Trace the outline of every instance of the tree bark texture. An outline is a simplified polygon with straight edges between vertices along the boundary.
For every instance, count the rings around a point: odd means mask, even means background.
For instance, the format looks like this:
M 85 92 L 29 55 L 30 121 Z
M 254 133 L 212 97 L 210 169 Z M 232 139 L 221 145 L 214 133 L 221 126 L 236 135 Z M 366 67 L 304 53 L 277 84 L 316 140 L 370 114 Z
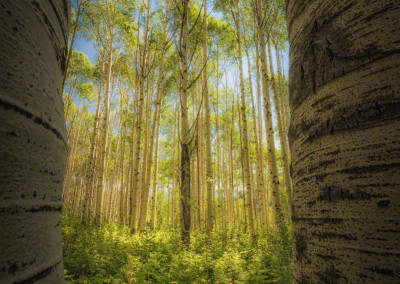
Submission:
M 61 241 L 60 218 L 62 203 L 61 197 L 65 162 L 67 150 L 66 132 L 62 98 L 62 82 L 67 54 L 70 2 L 50 0 L 42 1 L 23 1 L 5 0 L 0 3 L 0 126 L 0 283 L 30 283 L 35 282 L 64 283 Z
M 308 1 L 289 0 L 287 5 L 290 46 L 290 102 L 292 113 L 289 138 L 292 155 L 292 171 L 294 195 L 293 224 L 295 243 L 295 278 L 297 283 L 396 283 L 400 282 L 400 127 L 400 16 L 400 5 L 398 1 L 383 0 L 371 1 L 326 0 Z
M 190 234 L 191 222 L 190 213 L 191 209 L 190 198 L 191 194 L 190 175 L 190 154 L 189 152 L 190 134 L 188 116 L 188 70 L 187 54 L 188 42 L 188 30 L 189 0 L 183 0 L 183 14 L 182 19 L 183 23 L 182 34 L 181 63 L 181 75 L 182 79 L 181 86 L 181 157 L 181 184 L 180 188 L 181 212 L 181 237 L 183 244 L 188 245 L 190 244 Z

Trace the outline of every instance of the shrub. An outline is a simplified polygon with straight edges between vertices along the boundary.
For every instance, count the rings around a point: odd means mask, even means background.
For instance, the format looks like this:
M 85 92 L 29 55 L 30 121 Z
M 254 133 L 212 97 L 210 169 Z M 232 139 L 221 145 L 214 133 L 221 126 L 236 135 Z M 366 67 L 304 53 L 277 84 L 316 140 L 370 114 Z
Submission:
M 288 230 L 283 230 L 280 236 L 270 234 L 263 237 L 259 236 L 255 238 L 246 233 L 239 231 L 217 230 L 213 232 L 212 241 L 203 231 L 193 231 L 191 239 L 191 245 L 189 249 L 183 248 L 180 244 L 180 236 L 178 231 L 174 229 L 159 231 L 152 231 L 138 235 L 131 235 L 128 228 L 112 224 L 105 224 L 100 228 L 91 223 L 83 224 L 80 219 L 63 212 L 62 224 L 65 273 L 66 283 L 199 283 L 289 283 L 293 282 L 291 261 L 292 257 L 292 240 Z

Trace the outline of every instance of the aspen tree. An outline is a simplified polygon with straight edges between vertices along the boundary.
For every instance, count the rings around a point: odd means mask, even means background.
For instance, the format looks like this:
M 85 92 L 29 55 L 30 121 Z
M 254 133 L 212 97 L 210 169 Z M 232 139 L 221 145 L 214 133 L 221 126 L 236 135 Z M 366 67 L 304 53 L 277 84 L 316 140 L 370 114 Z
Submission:
M 89 161 L 87 169 L 86 180 L 86 188 L 84 196 L 82 200 L 82 212 L 84 217 L 90 217 L 90 203 L 93 196 L 95 184 L 95 174 L 97 166 L 97 141 L 99 128 L 100 114 L 100 107 L 103 83 L 103 79 L 105 71 L 105 49 L 102 49 L 101 56 L 100 54 L 101 61 L 100 78 L 99 87 L 98 98 L 95 117 L 91 142 Z
M 243 158 L 242 156 L 244 167 L 244 178 L 246 185 L 246 189 L 248 196 L 248 213 L 249 223 L 252 235 L 256 234 L 255 233 L 255 228 L 253 210 L 252 199 L 253 201 L 253 195 L 251 183 L 250 168 L 250 162 L 248 140 L 246 107 L 245 98 L 245 94 L 243 74 L 242 57 L 241 44 L 240 17 L 240 11 L 239 2 L 240 1 L 236 0 L 236 12 L 234 12 L 232 8 L 232 14 L 234 18 L 236 28 L 238 48 L 238 56 L 240 79 L 241 107 L 241 114 L 243 134 Z
M 208 59 L 207 48 L 208 43 L 207 30 L 207 17 L 208 19 L 207 10 L 207 0 L 204 0 L 204 9 L 203 34 L 204 38 L 203 51 L 203 90 L 205 113 L 205 128 L 206 150 L 206 174 L 207 196 L 207 227 L 208 231 L 211 231 L 213 227 L 214 216 L 213 207 L 214 184 L 213 177 L 212 157 L 211 148 L 211 125 L 209 100 L 208 87 L 208 82 L 207 63 Z
M 178 112 L 178 103 L 176 103 L 174 114 L 173 129 L 173 155 L 172 176 L 172 186 L 171 190 L 172 200 L 171 204 L 172 208 L 172 221 L 171 223 L 173 227 L 175 227 L 176 211 L 176 191 L 177 193 L 176 186 L 176 131 L 178 126 L 177 125 L 179 117 Z
M 111 15 L 109 15 L 111 24 L 110 28 L 109 43 L 108 65 L 106 85 L 104 96 L 103 123 L 100 152 L 99 175 L 99 179 L 97 187 L 97 194 L 95 212 L 95 221 L 99 226 L 101 223 L 101 213 L 103 192 L 105 185 L 106 160 L 108 139 L 109 106 L 109 99 L 111 86 L 112 68 L 112 61 L 113 59 L 112 54 L 114 35 L 115 30 L 116 8 L 116 3 L 117 2 L 113 1 L 110 3 Z
M 260 49 L 260 56 L 262 75 L 262 83 L 263 95 L 264 111 L 267 142 L 268 164 L 268 177 L 270 183 L 272 204 L 273 202 L 272 218 L 273 226 L 282 221 L 282 213 L 280 193 L 278 170 L 276 161 L 274 133 L 271 109 L 271 103 L 269 89 L 269 81 L 267 68 L 266 49 L 266 45 L 264 32 L 266 21 L 263 16 L 263 12 L 261 4 L 261 0 L 256 0 L 257 27 L 258 33 L 258 38 Z
M 138 198 L 138 194 L 139 188 L 138 189 L 139 179 L 139 166 L 141 154 L 141 146 L 142 124 L 145 90 L 145 83 L 147 76 L 147 67 L 148 37 L 149 30 L 150 12 L 150 0 L 148 0 L 146 10 L 147 11 L 145 28 L 143 49 L 142 53 L 140 57 L 140 70 L 139 89 L 138 112 L 136 122 L 136 132 L 135 143 L 134 160 L 132 169 L 131 190 L 131 205 L 130 228 L 132 233 L 136 233 L 138 207 L 137 209 Z
M 271 77 L 272 88 L 274 93 L 274 102 L 275 110 L 277 117 L 278 130 L 279 134 L 283 163 L 283 167 L 284 177 L 288 198 L 289 204 L 289 212 L 291 212 L 292 202 L 292 192 L 291 179 L 289 171 L 289 165 L 287 149 L 286 136 L 283 130 L 281 111 L 280 106 L 279 95 L 276 86 L 276 81 L 272 62 L 271 47 L 270 40 L 268 36 L 267 40 L 268 44 L 268 54 L 270 67 Z
M 279 53 L 278 41 L 276 41 L 274 46 L 278 72 L 278 82 L 279 90 L 278 90 L 280 106 L 280 112 L 282 123 L 282 130 L 284 135 L 285 141 L 287 148 L 286 150 L 288 154 L 288 160 L 290 163 L 290 158 L 287 140 L 288 128 L 288 120 L 287 101 L 284 86 L 284 82 L 281 65 Z
M 181 238 L 184 245 L 188 246 L 190 243 L 190 230 L 191 226 L 190 209 L 191 208 L 190 201 L 191 192 L 190 183 L 190 152 L 189 148 L 190 138 L 188 115 L 188 64 L 187 60 L 188 46 L 188 27 L 189 5 L 189 0 L 182 0 L 182 17 L 181 46 L 181 125 L 181 181 L 180 188 L 181 218 Z
M 144 231 L 146 226 L 149 196 L 150 178 L 153 151 L 155 126 L 158 120 L 156 116 L 154 117 L 152 129 L 150 129 L 151 105 L 151 92 L 149 87 L 147 87 L 146 118 L 145 124 L 146 126 L 145 133 L 146 133 L 145 137 L 142 168 L 142 180 L 140 206 L 139 213 L 138 228 L 140 232 Z M 149 85 L 149 79 L 147 82 L 147 86 Z
M 244 36 L 245 51 L 247 59 L 248 67 L 249 85 L 251 101 L 253 121 L 253 127 L 255 143 L 256 153 L 257 153 L 256 158 L 256 162 L 258 190 L 258 194 L 257 194 L 259 201 L 260 218 L 261 224 L 262 229 L 265 230 L 266 226 L 265 221 L 266 219 L 264 207 L 266 206 L 265 202 L 265 198 L 263 196 L 265 192 L 265 179 L 263 171 L 263 166 L 262 145 L 258 137 L 260 134 L 257 128 L 258 119 L 257 118 L 255 107 L 253 89 L 252 79 L 251 64 L 247 42 Z M 256 212 L 255 207 L 253 212 Z
M 259 147 L 260 164 L 262 171 L 262 175 L 264 182 L 264 187 L 261 193 L 262 202 L 261 208 L 261 212 L 263 217 L 261 220 L 261 228 L 265 234 L 269 227 L 269 214 L 268 197 L 267 199 L 268 193 L 268 183 L 265 178 L 264 169 L 264 157 L 263 150 L 262 117 L 262 101 L 261 97 L 262 97 L 261 91 L 260 80 L 260 68 L 259 64 L 260 60 L 259 61 L 258 43 L 255 35 L 256 54 L 255 59 L 256 57 L 256 84 L 257 92 L 258 122 L 257 120 L 258 126 L 258 134 L 260 149 Z

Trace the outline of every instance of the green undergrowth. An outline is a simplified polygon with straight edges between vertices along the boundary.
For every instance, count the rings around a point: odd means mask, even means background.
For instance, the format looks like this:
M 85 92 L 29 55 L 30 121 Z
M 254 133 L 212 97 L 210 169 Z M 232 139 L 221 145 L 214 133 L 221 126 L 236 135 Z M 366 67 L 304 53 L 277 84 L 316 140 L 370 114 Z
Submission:
M 192 232 L 190 248 L 186 249 L 181 246 L 179 231 L 174 229 L 154 231 L 139 235 L 130 235 L 128 228 L 112 224 L 106 224 L 99 228 L 92 224 L 84 224 L 77 218 L 64 213 L 62 219 L 62 229 L 65 277 L 67 283 L 291 283 L 293 279 L 291 262 L 292 252 L 292 242 L 290 234 L 284 229 L 280 237 L 273 235 L 253 238 L 244 232 L 221 230 L 213 232 L 213 237 L 211 243 L 205 233 L 200 231 Z

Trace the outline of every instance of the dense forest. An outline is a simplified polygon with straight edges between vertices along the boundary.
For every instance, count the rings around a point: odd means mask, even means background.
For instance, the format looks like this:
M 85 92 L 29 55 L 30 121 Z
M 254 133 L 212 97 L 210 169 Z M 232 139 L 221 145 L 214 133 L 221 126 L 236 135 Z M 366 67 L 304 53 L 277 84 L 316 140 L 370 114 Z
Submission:
M 290 113 L 288 105 L 288 81 L 282 70 L 282 54 L 286 54 L 287 40 L 284 1 L 217 1 L 210 3 L 206 1 L 159 2 L 149 1 L 80 1 L 74 2 L 64 96 L 64 110 L 67 124 L 68 152 L 63 188 L 66 258 L 75 253 L 71 235 L 77 233 L 69 222 L 75 218 L 101 227 L 100 234 L 106 234 L 104 226 L 115 224 L 128 228 L 131 234 L 138 234 L 139 240 L 166 234 L 172 238 L 168 243 L 172 247 L 155 259 L 150 255 L 138 255 L 132 250 L 132 259 L 146 266 L 155 261 L 145 274 L 142 269 L 125 272 L 131 276 L 123 281 L 178 281 L 182 276 L 174 274 L 167 276 L 173 268 L 163 268 L 163 273 L 157 272 L 157 265 L 168 266 L 182 260 L 191 272 L 183 277 L 198 281 L 226 281 L 251 280 L 251 273 L 256 274 L 258 280 L 290 281 L 291 236 L 290 231 L 291 185 L 287 136 Z M 226 259 L 235 256 L 227 247 L 235 246 L 236 238 L 249 240 L 248 248 L 256 254 L 268 236 L 278 237 L 285 265 L 264 272 L 258 268 L 246 275 L 247 268 L 256 258 L 246 259 L 237 246 L 234 251 L 246 265 L 242 267 L 230 267 Z M 85 268 L 76 258 L 66 262 L 66 268 L 73 278 L 97 277 L 90 267 Z M 195 254 L 204 260 L 206 264 L 186 263 L 183 254 L 174 259 L 169 254 L 183 246 L 183 253 L 195 252 L 193 245 L 198 242 L 206 247 Z M 85 54 L 72 48 L 75 40 L 80 37 L 92 42 L 96 49 L 96 62 L 92 63 Z M 218 262 L 227 267 L 217 272 L 215 266 Z M 165 244 L 158 244 L 158 254 Z M 181 241 L 174 236 L 179 232 Z M 114 275 L 101 275 L 112 279 Z M 217 242 L 223 249 L 214 247 Z M 168 261 L 157 258 L 170 257 Z M 113 256 L 98 254 L 105 258 Z
M 25 1 L 3 0 L 0 7 L 0 283 L 398 283 L 400 279 L 400 79 L 400 5 L 394 0 L 358 1 L 336 0 L 61 0 Z

